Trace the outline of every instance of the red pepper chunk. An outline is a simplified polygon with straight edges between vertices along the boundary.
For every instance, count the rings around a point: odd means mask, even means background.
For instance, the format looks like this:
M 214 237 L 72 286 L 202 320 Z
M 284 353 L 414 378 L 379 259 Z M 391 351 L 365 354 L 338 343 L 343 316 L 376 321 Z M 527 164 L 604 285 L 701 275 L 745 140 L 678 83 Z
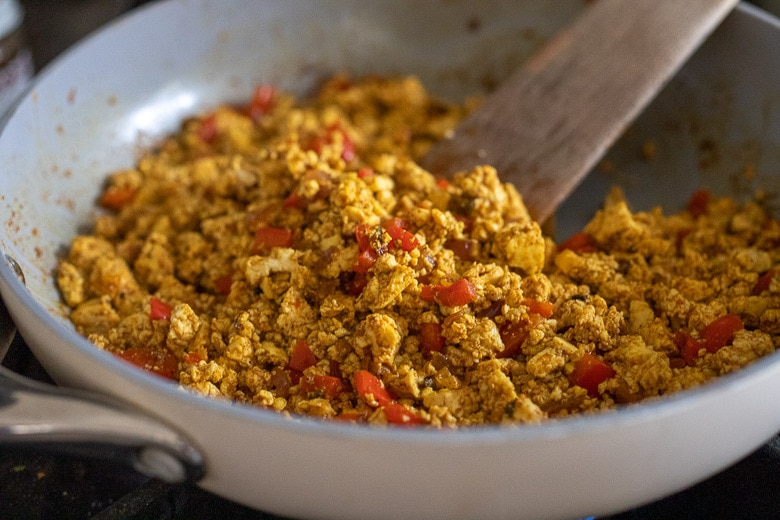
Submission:
M 710 200 L 710 191 L 702 189 L 693 193 L 688 201 L 686 209 L 694 218 L 704 215 L 708 212 Z
M 522 345 L 528 337 L 528 327 L 525 323 L 512 322 L 506 321 L 499 329 L 499 334 L 504 346 L 504 350 L 497 354 L 497 358 L 508 358 L 513 357 L 519 353 Z
M 557 251 L 570 250 L 578 254 L 594 252 L 597 250 L 597 246 L 591 237 L 587 234 L 583 232 L 579 232 L 574 234 L 570 237 L 562 242 L 558 246 Z
M 110 186 L 103 192 L 98 201 L 99 205 L 105 208 L 116 211 L 120 210 L 132 202 L 135 197 L 137 190 L 128 187 Z
M 372 249 L 368 249 L 360 253 L 351 269 L 356 273 L 365 273 L 377 262 L 378 256 L 376 252 Z
M 197 129 L 197 134 L 200 139 L 206 143 L 210 144 L 214 142 L 218 134 L 218 128 L 216 122 L 216 118 L 214 114 L 210 114 L 202 119 L 201 120 Z
M 554 312 L 554 304 L 546 301 L 542 301 L 530 299 L 526 299 L 525 302 L 529 309 L 529 313 L 537 314 L 541 316 L 546 319 L 551 317 Z
M 453 251 L 455 255 L 463 260 L 470 261 L 474 260 L 475 256 L 475 250 L 477 246 L 477 242 L 475 240 L 465 239 L 449 239 L 444 243 L 445 247 Z
M 528 321 L 518 322 L 514 322 L 506 321 L 499 329 L 499 334 L 504 346 L 504 350 L 497 355 L 498 358 L 507 358 L 516 356 L 520 351 L 523 344 L 529 335 L 529 331 L 537 326 L 551 315 L 543 315 L 538 313 L 530 312 L 528 316 Z
M 420 295 L 421 299 L 427 302 L 435 302 L 436 292 L 434 286 L 430 285 L 423 285 L 421 288 Z
M 343 136 L 342 148 L 341 157 L 344 161 L 348 163 L 355 159 L 356 155 L 355 146 L 353 141 L 348 137 L 346 133 L 342 132 Z
M 332 143 L 334 134 L 340 134 L 342 139 L 342 147 L 341 158 L 347 163 L 353 160 L 356 156 L 356 152 L 354 143 L 338 122 L 328 126 L 327 133 L 327 141 Z
M 220 277 L 215 280 L 214 284 L 215 288 L 219 293 L 224 294 L 230 294 L 233 280 L 231 275 L 226 275 Z
M 171 351 L 164 347 L 151 348 L 137 347 L 132 347 L 115 355 L 120 358 L 131 363 L 136 366 L 157 375 L 170 379 L 175 379 L 178 371 L 178 361 Z
M 366 402 L 369 406 L 378 407 L 382 407 L 394 402 L 393 398 L 389 393 L 379 378 L 366 370 L 362 369 L 355 373 L 354 380 L 354 385 L 357 392 L 361 399 Z
M 465 278 L 461 278 L 449 286 L 437 286 L 434 288 L 436 301 L 441 304 L 450 307 L 466 305 L 476 300 L 478 295 L 476 288 L 472 282 Z
M 342 290 L 348 294 L 354 296 L 360 295 L 367 285 L 367 278 L 365 273 L 362 273 L 353 271 L 351 272 L 342 272 L 339 277 Z
M 197 364 L 201 361 L 203 361 L 203 359 L 199 354 L 194 352 L 186 353 L 183 357 L 183 361 L 188 364 Z
M 758 279 L 753 289 L 753 295 L 759 295 L 769 289 L 772 280 L 775 274 L 774 270 L 769 270 L 761 275 Z
M 341 135 L 341 152 L 340 156 L 344 161 L 348 163 L 355 159 L 356 155 L 356 148 L 354 143 L 347 133 L 338 122 L 326 127 L 326 132 L 324 136 L 322 135 L 314 137 L 307 148 L 320 154 L 324 146 L 333 144 L 335 135 Z
M 355 234 L 359 249 L 361 252 L 371 249 L 370 238 L 369 234 L 370 230 L 370 226 L 366 224 L 361 224 L 356 227 Z
M 337 377 L 328 375 L 315 374 L 311 375 L 304 375 L 300 380 L 300 389 L 303 394 L 310 394 L 316 392 L 321 392 L 323 396 L 329 399 L 335 399 L 340 396 L 344 388 L 342 381 Z
M 283 207 L 287 209 L 305 209 L 308 204 L 307 199 L 297 193 L 293 192 L 284 199 L 283 203 Z
M 407 230 L 407 224 L 403 219 L 396 217 L 382 221 L 382 226 L 392 238 L 395 244 L 405 251 L 411 251 L 416 248 L 419 244 L 417 237 L 414 234 Z
M 416 413 L 399 403 L 391 403 L 384 406 L 383 409 L 388 423 L 400 426 L 410 426 L 426 424 L 426 421 Z
M 697 357 L 699 356 L 699 352 L 703 347 L 699 341 L 686 331 L 678 331 L 674 337 L 674 342 L 677 346 L 680 352 L 680 355 L 686 365 L 693 366 Z
M 256 229 L 253 247 L 253 252 L 262 252 L 267 251 L 274 247 L 291 247 L 293 243 L 293 232 L 289 229 L 266 226 L 260 226 Z
M 737 331 L 744 329 L 743 321 L 736 314 L 727 314 L 714 320 L 701 331 L 700 335 L 703 345 L 707 352 L 712 353 L 717 352 L 719 349 L 732 343 L 734 335 Z
M 701 351 L 703 350 L 709 353 L 714 353 L 726 346 L 732 343 L 734 335 L 738 330 L 742 330 L 744 326 L 739 316 L 732 314 L 728 314 L 715 319 L 700 332 L 699 339 L 694 338 L 691 334 L 686 331 L 679 331 L 675 334 L 674 341 L 679 348 L 681 356 L 688 366 L 693 366 Z
M 305 341 L 299 340 L 293 347 L 293 348 L 288 365 L 291 369 L 301 372 L 307 368 L 317 363 L 317 359 Z
M 274 104 L 276 96 L 276 89 L 270 85 L 260 85 L 255 88 L 251 99 L 247 107 L 247 114 L 255 122 L 259 121 L 262 117 L 270 112 Z
M 358 246 L 360 252 L 351 270 L 357 273 L 364 273 L 373 266 L 380 255 L 386 252 L 384 248 L 378 251 L 371 246 L 371 236 L 372 231 L 379 228 L 365 224 L 356 226 L 355 235 Z M 412 251 L 419 243 L 417 237 L 412 233 L 405 229 L 406 225 L 402 219 L 398 218 L 391 218 L 383 222 L 381 227 L 389 234 L 395 245 L 406 251 Z
M 156 297 L 152 297 L 150 300 L 150 318 L 153 320 L 170 320 L 171 316 L 172 310 L 171 306 Z
M 596 397 L 599 395 L 598 386 L 615 375 L 615 370 L 597 357 L 589 353 L 585 353 L 575 365 L 573 372 L 569 376 L 570 382 L 587 390 L 589 396 Z
M 422 353 L 441 352 L 445 345 L 445 339 L 442 335 L 442 325 L 438 323 L 422 323 L 420 326 L 420 349 Z

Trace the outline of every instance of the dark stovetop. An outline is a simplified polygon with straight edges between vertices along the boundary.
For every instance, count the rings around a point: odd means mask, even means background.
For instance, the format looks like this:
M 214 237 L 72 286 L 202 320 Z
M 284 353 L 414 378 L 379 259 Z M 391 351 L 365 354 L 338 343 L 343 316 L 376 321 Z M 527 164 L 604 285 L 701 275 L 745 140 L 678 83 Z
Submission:
M 251 510 L 206 492 L 194 486 L 167 485 L 147 478 L 126 467 L 111 462 L 80 459 L 46 452 L 17 450 L 0 447 L 0 519 L 43 519 L 80 520 L 89 518 L 101 520 L 133 519 L 137 520 L 192 519 L 273 520 L 276 516 Z M 780 434 L 751 455 L 719 474 L 691 488 L 656 502 L 625 513 L 610 516 L 608 520 L 642 520 L 676 518 L 705 519 L 780 519 Z M 21 340 L 16 340 L 2 364 L 15 371 L 37 380 L 51 381 Z

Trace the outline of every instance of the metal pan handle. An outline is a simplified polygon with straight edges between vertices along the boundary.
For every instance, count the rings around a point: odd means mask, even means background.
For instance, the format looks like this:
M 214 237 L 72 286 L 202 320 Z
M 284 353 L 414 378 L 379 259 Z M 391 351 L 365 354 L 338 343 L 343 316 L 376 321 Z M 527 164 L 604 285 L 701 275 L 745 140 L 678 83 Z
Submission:
M 107 459 L 126 463 L 141 473 L 168 483 L 178 483 L 197 480 L 203 475 L 203 458 L 186 438 L 160 422 L 103 396 L 33 381 L 0 366 L 0 445 L 53 450 L 62 453 Z
M 54 450 L 58 452 L 124 462 L 142 474 L 170 483 L 178 483 L 198 480 L 204 474 L 204 461 L 199 451 L 182 435 L 165 424 L 109 397 L 84 391 L 56 386 L 32 380 L 0 366 L 0 446 Z M 0 298 L 0 362 L 16 334 L 16 328 Z

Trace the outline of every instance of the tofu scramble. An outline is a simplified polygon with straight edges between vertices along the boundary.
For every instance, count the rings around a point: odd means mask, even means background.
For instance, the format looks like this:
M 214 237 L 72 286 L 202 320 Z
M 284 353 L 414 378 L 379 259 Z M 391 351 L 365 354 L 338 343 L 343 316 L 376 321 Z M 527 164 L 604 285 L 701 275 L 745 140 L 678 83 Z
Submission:
M 97 217 L 91 234 L 76 237 L 56 270 L 57 282 L 75 328 L 98 347 L 200 393 L 293 414 L 372 423 L 453 427 L 494 423 L 528 423 L 616 407 L 694 387 L 774 352 L 780 337 L 780 280 L 773 276 L 780 260 L 780 226 L 757 201 L 741 204 L 700 190 L 681 213 L 666 216 L 660 208 L 633 214 L 619 191 L 612 194 L 582 232 L 556 245 L 528 215 L 520 194 L 487 165 L 442 180 L 416 164 L 433 142 L 446 137 L 474 103 L 457 106 L 430 98 L 416 78 L 349 78 L 339 75 L 325 82 L 315 99 L 298 100 L 270 86 L 259 86 L 247 106 L 225 105 L 183 122 L 181 130 L 139 160 L 135 167 L 111 173 L 98 202 L 107 210 Z

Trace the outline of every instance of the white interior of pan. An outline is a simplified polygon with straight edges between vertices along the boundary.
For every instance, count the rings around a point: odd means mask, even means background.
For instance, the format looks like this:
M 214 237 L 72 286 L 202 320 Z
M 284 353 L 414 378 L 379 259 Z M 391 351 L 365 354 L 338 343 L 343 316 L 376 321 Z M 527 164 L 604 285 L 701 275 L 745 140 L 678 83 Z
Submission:
M 270 426 L 266 441 L 283 443 L 291 431 L 317 441 L 305 448 L 310 455 L 333 464 L 348 453 L 357 472 L 375 465 L 376 442 L 405 449 L 395 457 L 397 464 L 431 464 L 448 474 L 449 487 L 459 494 L 457 465 L 446 456 L 460 457 L 480 442 L 486 451 L 479 454 L 494 465 L 474 468 L 469 481 L 486 500 L 460 500 L 455 509 L 449 493 L 424 498 L 439 516 L 514 512 L 521 496 L 528 513 L 557 515 L 614 510 L 702 478 L 755 447 L 777 428 L 777 417 L 759 423 L 739 447 L 717 445 L 721 455 L 692 451 L 676 474 L 637 483 L 625 463 L 638 442 L 671 434 L 666 420 L 688 406 L 682 398 L 671 399 L 666 409 L 653 404 L 627 415 L 521 431 L 477 432 L 441 437 L 434 443 L 424 433 L 360 432 L 344 438 L 344 428 L 286 421 L 258 412 L 176 396 L 171 386 L 127 367 L 78 338 L 61 317 L 55 320 L 42 309 L 63 315 L 51 275 L 57 257 L 73 235 L 90 222 L 95 197 L 108 170 L 132 165 L 140 149 L 176 127 L 181 118 L 223 101 L 245 100 L 256 83 L 272 83 L 303 94 L 323 76 L 338 71 L 417 74 L 434 93 L 453 98 L 479 91 L 501 79 L 583 6 L 582 0 L 540 2 L 443 0 L 430 2 L 398 1 L 391 4 L 343 0 L 320 3 L 288 0 L 284 2 L 173 0 L 143 8 L 83 43 L 49 67 L 14 112 L 0 138 L 0 240 L 3 250 L 21 264 L 30 294 L 23 292 L 6 264 L 0 261 L 0 288 L 33 349 L 59 381 L 129 396 L 133 403 L 177 402 L 177 410 L 168 409 L 166 419 L 185 425 L 207 409 L 221 417 L 223 431 L 203 425 L 189 432 L 202 447 L 214 444 L 259 417 Z M 620 183 L 637 210 L 659 204 L 676 211 L 694 189 L 705 185 L 720 193 L 744 196 L 760 189 L 776 194 L 780 153 L 780 68 L 774 58 L 780 50 L 780 30 L 775 21 L 744 7 L 733 15 L 608 155 L 612 168 L 596 169 L 558 214 L 561 237 L 582 227 L 613 183 Z M 607 498 L 598 494 L 598 481 L 569 489 L 569 498 L 556 497 L 555 490 L 528 481 L 514 496 L 502 495 L 496 479 L 518 478 L 501 463 L 506 449 L 525 439 L 554 464 L 568 437 L 579 438 L 574 454 L 601 449 L 603 463 L 591 469 L 591 477 L 610 469 L 623 485 Z M 288 514 L 316 516 L 312 505 L 289 496 L 287 476 L 254 487 L 230 472 L 257 452 L 266 468 L 290 463 L 284 450 L 276 454 L 258 445 L 241 452 L 211 453 L 210 473 L 203 485 L 236 500 Z M 344 518 L 361 510 L 360 481 L 342 477 L 340 512 Z M 778 359 L 750 371 L 763 388 L 777 388 Z M 317 480 L 309 492 L 312 501 L 327 502 L 340 484 L 326 478 Z M 750 395 L 746 376 L 715 385 L 720 395 Z M 632 465 L 661 466 L 672 456 L 652 450 L 632 458 Z M 631 439 L 607 453 L 598 439 L 613 428 Z M 554 478 L 542 459 L 526 454 L 523 458 L 535 476 Z M 423 501 L 409 501 L 409 510 L 385 497 L 396 517 L 422 511 Z M 374 485 L 401 492 L 409 490 L 389 476 L 375 475 Z M 640 151 L 646 140 L 654 140 L 658 153 L 653 161 L 643 160 Z M 755 402 L 740 412 L 767 416 L 767 403 Z M 704 407 L 690 419 L 700 422 L 712 414 Z M 111 381 L 89 375 L 109 367 Z M 51 348 L 53 337 L 68 342 L 68 349 Z M 696 422 L 681 427 L 695 436 Z M 343 488 L 352 483 L 354 490 L 345 497 Z

